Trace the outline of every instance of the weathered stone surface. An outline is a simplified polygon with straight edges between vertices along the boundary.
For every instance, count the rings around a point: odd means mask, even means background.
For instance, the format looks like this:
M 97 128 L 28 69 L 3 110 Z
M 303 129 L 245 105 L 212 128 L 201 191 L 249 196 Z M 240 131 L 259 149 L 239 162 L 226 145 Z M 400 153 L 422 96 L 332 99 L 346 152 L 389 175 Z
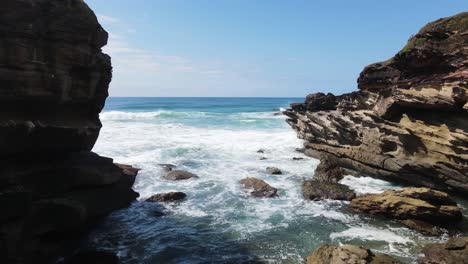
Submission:
M 145 200 L 148 202 L 173 202 L 182 200 L 186 198 L 187 196 L 185 193 L 181 192 L 170 192 L 166 193 L 162 193 L 154 195 L 147 199 Z
M 447 243 L 430 245 L 423 249 L 424 256 L 417 263 L 424 264 L 451 264 L 468 263 L 468 237 L 464 237 L 453 237 L 449 239 Z
M 268 174 L 277 175 L 281 175 L 282 173 L 282 172 L 279 168 L 275 167 L 268 167 L 267 166 L 266 171 Z
M 289 117 L 287 121 L 297 132 L 299 137 L 305 140 L 306 155 L 318 158 L 336 157 L 338 166 L 356 170 L 369 175 L 426 187 L 463 192 L 468 192 L 468 56 L 467 48 L 468 38 L 468 11 L 455 16 L 438 20 L 427 25 L 417 33 L 399 53 L 387 61 L 370 65 L 364 69 L 358 80 L 359 91 L 339 96 L 327 95 L 320 93 L 307 96 L 305 103 L 294 104 L 284 113 Z
M 277 189 L 269 185 L 269 184 L 262 180 L 252 177 L 248 177 L 241 180 L 240 181 L 240 182 L 243 186 L 245 188 L 249 191 L 252 196 L 257 197 L 267 197 L 269 198 L 278 196 L 277 195 Z
M 111 58 L 100 50 L 107 42 L 108 34 L 99 24 L 95 15 L 82 0 L 3 0 L 0 6 L 0 205 L 2 209 L 0 216 L 0 263 L 55 263 L 58 257 L 71 253 L 83 233 L 94 223 L 114 210 L 128 206 L 139 195 L 131 189 L 139 170 L 127 165 L 114 164 L 112 159 L 103 157 L 91 152 L 101 127 L 99 115 L 108 94 L 108 86 L 112 76 Z
M 165 179 L 170 180 L 176 181 L 179 180 L 184 180 L 194 178 L 199 178 L 198 176 L 192 173 L 186 171 L 180 170 L 170 170 L 164 177 Z
M 402 224 L 410 228 L 418 231 L 426 235 L 435 236 L 439 236 L 443 234 L 442 230 L 436 226 L 424 221 L 412 219 L 402 220 Z
M 311 200 L 320 200 L 325 199 L 340 200 L 344 200 L 348 201 L 356 197 L 356 194 L 347 186 L 339 183 L 333 182 L 322 181 L 314 180 L 307 180 L 302 182 L 302 191 L 304 198 Z
M 365 247 L 346 244 L 340 247 L 328 245 L 324 245 L 319 248 L 306 258 L 306 263 L 309 264 L 377 264 L 396 264 L 400 262 L 387 255 L 381 254 L 375 254 Z
M 421 220 L 429 223 L 440 224 L 444 224 L 457 222 L 462 219 L 462 215 L 461 210 L 451 198 L 446 193 L 425 188 L 405 188 L 401 190 L 389 190 L 382 193 L 362 196 L 356 198 L 351 201 L 352 208 L 357 211 L 376 215 L 380 215 L 403 220 L 408 219 Z
M 319 164 L 315 170 L 314 175 L 314 180 L 323 181 L 335 182 L 336 183 L 342 179 L 344 178 L 344 169 L 338 166 L 336 161 L 335 161 L 328 159 L 322 159 Z

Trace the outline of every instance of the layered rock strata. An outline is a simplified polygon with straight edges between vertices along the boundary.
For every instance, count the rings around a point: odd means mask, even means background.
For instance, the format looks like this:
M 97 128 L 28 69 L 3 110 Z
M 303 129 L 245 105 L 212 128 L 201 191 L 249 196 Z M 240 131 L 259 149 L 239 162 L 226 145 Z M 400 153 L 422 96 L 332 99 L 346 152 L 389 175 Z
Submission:
M 3 0 L 0 9 L 0 203 L 2 210 L 0 217 L 0 263 L 51 263 L 73 245 L 83 232 L 95 222 L 114 210 L 127 206 L 139 195 L 131 189 L 138 171 L 130 166 L 115 165 L 112 159 L 99 156 L 91 151 L 102 127 L 98 116 L 104 105 L 112 75 L 111 58 L 100 50 L 107 42 L 108 34 L 99 24 L 94 13 L 82 0 Z
M 287 121 L 305 142 L 305 154 L 318 158 L 333 158 L 342 167 L 353 169 L 369 175 L 444 190 L 450 190 L 468 193 L 468 12 L 430 22 L 418 32 L 399 53 L 389 60 L 367 66 L 360 75 L 358 81 L 358 91 L 338 96 L 320 93 L 308 95 L 304 103 L 293 104 L 285 113 L 288 117 Z

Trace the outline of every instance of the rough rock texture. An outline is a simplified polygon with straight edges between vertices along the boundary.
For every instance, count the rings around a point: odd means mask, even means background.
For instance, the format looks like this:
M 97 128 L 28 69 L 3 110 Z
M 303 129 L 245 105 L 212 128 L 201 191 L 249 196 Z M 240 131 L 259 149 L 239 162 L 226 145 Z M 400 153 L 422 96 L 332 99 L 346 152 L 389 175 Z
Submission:
M 304 198 L 311 200 L 320 200 L 325 199 L 340 200 L 344 200 L 349 201 L 356 197 L 355 192 L 345 185 L 339 183 L 326 181 L 310 180 L 305 180 L 302 184 L 302 191 Z
M 271 186 L 264 181 L 253 177 L 248 177 L 241 180 L 240 181 L 240 182 L 244 187 L 245 188 L 250 191 L 250 194 L 255 197 L 265 197 L 269 198 L 278 196 L 277 195 L 277 189 Z
M 426 235 L 433 236 L 439 236 L 443 234 L 443 231 L 439 228 L 427 222 L 419 220 L 411 219 L 406 219 L 408 220 L 403 220 L 402 223 L 403 224 L 409 228 L 416 230 Z
M 319 164 L 315 170 L 314 175 L 314 180 L 333 182 L 337 183 L 338 182 L 342 179 L 344 178 L 344 169 L 338 166 L 336 161 L 328 159 L 322 159 Z
M 449 239 L 447 243 L 442 244 L 438 244 L 427 246 L 423 251 L 424 256 L 417 263 L 424 264 L 455 264 L 468 263 L 468 237 L 454 237 Z
M 148 202 L 173 202 L 182 200 L 186 198 L 187 196 L 185 193 L 181 192 L 171 192 L 167 193 L 163 193 L 154 195 L 147 199 L 145 200 Z
M 382 193 L 362 196 L 356 198 L 351 201 L 352 208 L 357 211 L 376 215 L 380 215 L 403 220 L 409 219 L 420 220 L 430 223 L 439 224 L 445 224 L 457 222 L 462 219 L 462 214 L 461 210 L 451 198 L 446 193 L 425 188 L 405 188 L 401 190 L 389 190 Z
M 337 158 L 339 166 L 357 170 L 372 176 L 377 176 L 396 181 L 403 181 L 411 184 L 444 190 L 452 190 L 468 193 L 468 12 L 466 12 L 454 16 L 438 20 L 428 24 L 417 33 L 399 53 L 387 61 L 367 66 L 361 74 L 358 80 L 359 91 L 339 96 L 320 93 L 308 95 L 304 103 L 292 104 L 290 109 L 284 112 L 289 117 L 287 121 L 297 132 L 299 137 L 305 140 L 306 154 L 317 158 L 332 157 Z
M 180 170 L 170 170 L 164 177 L 165 179 L 174 181 L 181 180 L 185 180 L 193 178 L 198 178 L 198 176 L 192 173 L 186 171 Z
M 99 24 L 94 14 L 82 0 L 3 0 L 0 6 L 0 203 L 2 210 L 0 214 L 0 263 L 49 263 L 66 252 L 89 226 L 112 211 L 129 205 L 139 195 L 131 189 L 138 171 L 130 166 L 114 164 L 112 160 L 90 152 L 98 136 L 101 127 L 99 113 L 103 107 L 112 73 L 110 57 L 100 51 L 107 42 L 108 35 Z
M 383 254 L 374 254 L 368 249 L 364 247 L 355 246 L 355 245 L 346 244 L 339 247 L 327 245 L 322 246 L 319 248 L 306 258 L 306 263 L 309 264 L 368 264 L 366 263 L 375 264 L 396 264 L 400 262 L 387 255 Z

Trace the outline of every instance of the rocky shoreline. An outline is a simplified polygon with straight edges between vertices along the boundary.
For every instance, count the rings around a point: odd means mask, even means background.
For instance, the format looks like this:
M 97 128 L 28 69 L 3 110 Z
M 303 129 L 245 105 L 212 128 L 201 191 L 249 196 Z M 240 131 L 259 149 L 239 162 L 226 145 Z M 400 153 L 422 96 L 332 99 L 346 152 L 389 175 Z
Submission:
M 129 165 L 114 163 L 112 159 L 94 154 L 92 150 L 101 129 L 99 115 L 104 105 L 112 75 L 111 58 L 100 50 L 107 42 L 108 34 L 99 24 L 93 11 L 81 0 L 6 0 L 0 11 L 0 62 L 0 79 L 2 83 L 0 124 L 0 203 L 3 209 L 0 219 L 0 263 L 59 263 L 116 263 L 120 262 L 116 254 L 105 252 L 81 251 L 78 244 L 83 235 L 98 222 L 113 211 L 129 206 L 139 195 L 132 188 L 139 170 Z M 468 12 L 427 24 L 393 59 L 368 66 L 358 79 L 360 91 L 340 96 L 317 94 L 308 96 L 305 103 L 295 105 L 284 113 L 289 117 L 287 121 L 305 141 L 305 154 L 322 159 L 313 178 L 302 181 L 303 198 L 309 202 L 325 199 L 350 201 L 349 206 L 356 212 L 386 219 L 397 219 L 401 224 L 425 234 L 439 236 L 444 228 L 457 225 L 463 217 L 462 210 L 445 191 L 468 194 L 468 106 L 468 55 L 466 48 L 468 37 Z M 387 255 L 375 253 L 367 248 L 356 245 L 324 245 L 307 257 L 305 263 L 401 263 Z M 367 174 L 425 188 L 412 187 L 359 196 L 347 186 L 339 183 L 345 174 L 344 167 Z M 468 238 L 460 236 L 451 238 L 444 244 L 426 246 L 420 263 L 461 263 L 468 258 Z M 252 199 L 276 199 L 280 190 L 260 179 L 248 177 L 237 182 Z M 173 164 L 160 164 L 165 173 L 161 180 L 174 181 L 198 180 L 199 176 L 187 171 L 179 170 Z M 183 192 L 157 193 L 145 200 L 149 205 L 163 203 L 177 204 L 191 198 Z M 280 177 L 284 171 L 275 167 L 265 167 L 267 175 Z M 155 211 L 154 217 L 165 217 L 165 212 Z M 303 159 L 295 156 L 291 162 Z

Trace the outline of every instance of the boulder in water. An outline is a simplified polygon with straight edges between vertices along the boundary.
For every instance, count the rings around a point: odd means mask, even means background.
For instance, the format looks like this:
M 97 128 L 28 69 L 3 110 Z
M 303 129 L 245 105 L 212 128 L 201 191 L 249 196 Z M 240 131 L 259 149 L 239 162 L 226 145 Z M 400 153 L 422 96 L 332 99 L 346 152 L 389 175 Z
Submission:
M 332 159 L 321 159 L 320 163 L 315 170 L 314 174 L 314 178 L 315 180 L 324 181 L 334 182 L 336 183 L 341 180 L 344 176 L 344 172 L 343 168 L 339 167 Z
M 268 167 L 267 166 L 266 171 L 268 174 L 277 175 L 281 175 L 282 173 L 282 172 L 279 168 L 275 167 Z
M 255 197 L 268 197 L 268 198 L 277 196 L 277 189 L 271 186 L 264 181 L 253 177 L 248 177 L 241 180 L 240 179 L 240 183 L 247 189 L 252 190 L 250 194 Z
M 187 196 L 185 193 L 181 192 L 170 192 L 166 193 L 162 193 L 154 195 L 147 199 L 145 200 L 148 202 L 173 202 L 182 200 L 186 198 Z
M 199 178 L 198 176 L 192 173 L 186 171 L 180 170 L 170 170 L 164 177 L 165 179 L 175 181 L 180 180 L 184 180 L 194 178 Z
M 379 194 L 374 194 L 357 197 L 351 201 L 351 205 L 354 210 L 365 213 L 376 215 L 380 215 L 392 218 L 404 220 L 409 219 L 421 220 L 433 224 L 445 224 L 457 222 L 462 219 L 462 214 L 461 210 L 456 203 L 447 193 L 426 188 L 404 188 L 400 190 L 388 190 Z
M 304 198 L 311 200 L 321 200 L 325 199 L 340 200 L 344 200 L 349 201 L 356 197 L 355 192 L 345 185 L 339 183 L 322 181 L 312 180 L 305 180 L 302 184 L 302 191 Z
M 307 264 L 368 264 L 366 263 L 375 264 L 397 264 L 402 263 L 387 255 L 383 254 L 374 254 L 372 251 L 365 247 L 346 244 L 339 247 L 336 246 L 326 245 L 320 247 L 305 259 Z
M 468 263 L 468 236 L 462 237 L 453 237 L 449 239 L 446 243 L 442 244 L 436 244 L 430 245 L 425 247 L 422 252 L 425 256 L 419 259 L 418 263 L 423 264 L 437 264 L 442 263 L 449 264 Z

